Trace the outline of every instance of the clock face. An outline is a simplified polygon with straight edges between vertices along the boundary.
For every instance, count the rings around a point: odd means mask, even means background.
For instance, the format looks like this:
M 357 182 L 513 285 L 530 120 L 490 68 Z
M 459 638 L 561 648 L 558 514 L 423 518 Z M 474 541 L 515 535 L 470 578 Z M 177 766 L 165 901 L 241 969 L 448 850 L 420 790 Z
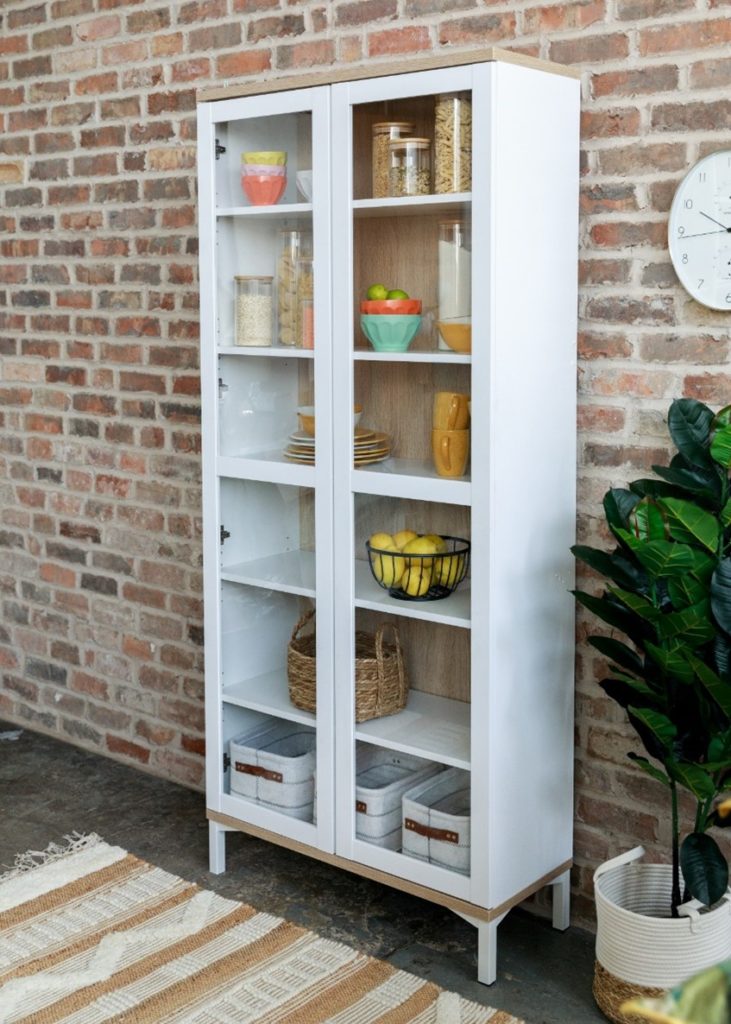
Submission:
M 669 223 L 669 250 L 674 267 L 682 285 L 700 303 L 714 309 L 731 311 L 731 151 L 722 151 L 710 155 L 697 163 L 682 181 L 675 194 L 671 209 Z

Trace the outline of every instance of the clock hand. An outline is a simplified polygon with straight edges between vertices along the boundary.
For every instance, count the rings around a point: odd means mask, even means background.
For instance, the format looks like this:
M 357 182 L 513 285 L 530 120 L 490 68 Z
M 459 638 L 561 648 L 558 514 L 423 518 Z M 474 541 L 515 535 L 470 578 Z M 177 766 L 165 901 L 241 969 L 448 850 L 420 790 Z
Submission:
M 716 229 L 716 230 L 693 234 L 691 235 L 682 234 L 677 236 L 677 240 L 681 241 L 689 238 L 702 237 L 718 233 L 724 233 L 731 230 L 731 229 L 722 228 L 723 230 Z
M 727 227 L 719 222 L 709 215 L 701 211 L 699 211 L 701 215 L 705 217 L 714 223 L 718 225 L 726 231 L 731 233 L 731 227 Z

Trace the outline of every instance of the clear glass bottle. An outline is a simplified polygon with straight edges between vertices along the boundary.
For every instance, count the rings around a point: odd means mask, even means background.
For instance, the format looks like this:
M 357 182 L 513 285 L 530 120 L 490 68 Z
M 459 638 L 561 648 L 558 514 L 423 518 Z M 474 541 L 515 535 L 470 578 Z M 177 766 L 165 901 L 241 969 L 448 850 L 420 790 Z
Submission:
M 440 335 L 439 348 L 454 348 L 455 344 L 471 344 L 471 221 L 451 219 L 439 222 L 438 231 L 438 325 Z
M 471 192 L 472 124 L 471 93 L 438 94 L 435 103 L 435 131 L 434 192 L 439 193 Z
M 273 320 L 272 276 L 239 275 L 234 278 L 235 286 L 235 317 L 234 344 L 238 346 L 272 346 Z
M 372 198 L 382 198 L 390 195 L 390 163 L 389 144 L 392 140 L 412 135 L 415 129 L 415 123 L 406 121 L 376 122 L 372 127 Z
M 389 141 L 390 165 L 390 175 L 389 179 L 390 195 L 397 197 L 431 194 L 431 140 L 424 138 L 404 138 Z
M 306 330 L 304 319 L 306 307 L 305 303 L 314 298 L 314 288 L 313 259 L 304 257 L 297 260 L 296 265 L 296 294 L 297 298 L 296 307 L 295 336 L 295 344 L 299 347 L 309 347 L 304 345 Z
M 297 346 L 297 261 L 304 256 L 312 257 L 312 233 L 310 229 L 300 228 L 288 228 L 279 233 L 276 288 L 277 300 L 277 333 L 279 344 L 289 346 Z

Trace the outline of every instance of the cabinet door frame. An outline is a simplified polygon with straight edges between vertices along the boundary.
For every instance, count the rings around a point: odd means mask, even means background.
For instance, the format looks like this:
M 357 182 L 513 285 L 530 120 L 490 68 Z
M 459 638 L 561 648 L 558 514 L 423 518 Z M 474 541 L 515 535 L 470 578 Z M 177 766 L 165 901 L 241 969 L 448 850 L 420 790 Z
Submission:
M 332 359 L 331 222 L 331 92 L 328 85 L 202 104 L 198 107 L 198 146 L 201 325 L 201 369 L 203 433 L 204 609 L 205 631 L 206 777 L 207 807 L 332 854 L 334 850 L 334 775 L 333 570 Z M 226 743 L 222 722 L 224 707 L 221 673 L 220 481 L 222 477 L 219 438 L 217 290 L 220 275 L 236 272 L 219 266 L 217 255 L 216 134 L 218 124 L 299 113 L 312 114 L 313 228 L 315 297 L 314 314 L 318 334 L 313 358 L 318 437 L 316 466 L 304 475 L 300 466 L 274 464 L 270 476 L 265 466 L 255 478 L 276 483 L 315 487 L 316 582 L 318 691 L 317 730 L 317 824 L 303 822 L 225 793 L 223 765 Z M 286 205 L 240 213 L 243 223 L 247 216 L 280 219 L 287 217 Z M 291 219 L 303 217 L 302 203 L 292 207 Z M 245 353 L 232 358 L 246 359 Z

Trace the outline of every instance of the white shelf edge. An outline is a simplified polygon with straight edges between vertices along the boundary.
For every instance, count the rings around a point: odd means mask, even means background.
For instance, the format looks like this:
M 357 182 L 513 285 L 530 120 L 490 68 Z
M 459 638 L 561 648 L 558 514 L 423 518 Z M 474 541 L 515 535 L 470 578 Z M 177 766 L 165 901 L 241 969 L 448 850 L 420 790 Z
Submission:
M 229 217 L 257 217 L 281 219 L 289 216 L 312 213 L 314 206 L 310 203 L 286 203 L 281 205 L 277 204 L 257 206 L 244 206 L 218 207 L 216 211 L 216 218 Z
M 406 709 L 396 714 L 356 724 L 354 738 L 372 745 L 421 757 L 452 767 L 471 770 L 470 743 L 470 705 L 459 701 L 410 690 Z M 456 749 L 456 739 L 451 751 L 446 743 L 439 749 L 428 745 L 426 738 L 420 741 L 420 737 L 429 737 L 429 722 L 440 725 L 451 724 L 456 733 L 461 733 L 467 752 Z M 419 721 L 419 717 L 426 725 L 425 729 Z
M 314 359 L 314 350 L 283 346 L 245 346 L 219 345 L 216 351 L 219 356 L 259 356 L 287 358 Z
M 471 354 L 462 354 L 440 350 L 418 351 L 409 351 L 401 353 L 379 352 L 375 351 L 353 349 L 353 360 L 414 363 L 423 363 L 470 364 L 472 360 Z
M 439 194 L 432 194 L 421 196 L 399 197 L 389 197 L 374 199 L 365 199 L 353 200 L 351 206 L 356 217 L 378 216 L 382 214 L 402 216 L 415 215 L 422 213 L 436 213 L 471 204 L 472 200 L 472 192 L 467 193 Z
M 392 458 L 376 465 L 381 468 L 370 467 L 354 468 L 351 472 L 351 491 L 358 493 L 365 493 L 397 498 L 406 498 L 467 506 L 471 506 L 472 496 L 471 480 L 467 478 L 453 479 L 439 477 L 427 462 L 419 463 L 414 460 L 402 460 Z M 421 472 L 400 472 L 399 462 L 405 468 L 421 469 Z
M 354 603 L 356 607 L 467 629 L 471 628 L 471 597 L 469 581 L 465 580 L 449 597 L 435 601 L 409 601 L 391 597 L 373 578 L 368 562 L 363 559 L 355 559 L 355 570 Z
M 223 688 L 222 695 L 223 703 L 241 707 L 269 715 L 281 719 L 311 726 L 316 726 L 316 714 L 296 708 L 289 700 L 286 669 L 282 668 L 278 671 L 267 673 Z M 261 693 L 268 695 L 268 700 L 257 694 Z
M 316 598 L 315 575 L 315 552 L 294 550 L 229 565 L 222 565 L 220 576 L 221 580 L 310 598 Z
M 277 451 L 251 456 L 219 456 L 216 465 L 216 473 L 220 477 L 251 480 L 279 484 L 287 484 L 312 488 L 315 484 L 315 471 L 314 466 L 289 463 L 280 455 L 276 459 Z

